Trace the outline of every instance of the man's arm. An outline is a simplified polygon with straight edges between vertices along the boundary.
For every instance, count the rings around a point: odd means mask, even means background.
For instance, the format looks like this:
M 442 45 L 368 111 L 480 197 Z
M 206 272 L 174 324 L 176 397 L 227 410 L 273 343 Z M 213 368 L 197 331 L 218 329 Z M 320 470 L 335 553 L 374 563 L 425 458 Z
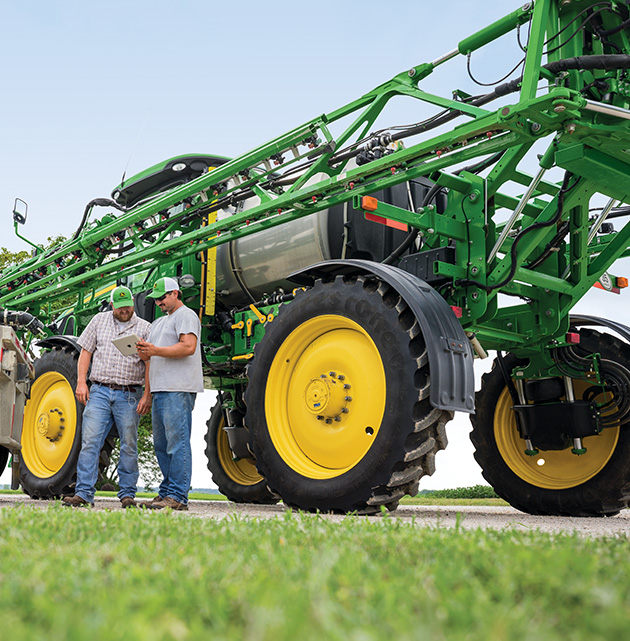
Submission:
M 178 342 L 169 346 L 158 347 L 152 344 L 142 340 L 137 343 L 138 352 L 141 358 L 146 362 L 149 357 L 156 356 L 167 358 L 182 358 L 194 354 L 197 344 L 197 335 L 190 333 L 186 334 L 180 334 Z
M 89 390 L 87 384 L 87 374 L 92 358 L 92 352 L 87 351 L 86 349 L 82 349 L 78 359 L 77 372 L 77 384 L 75 394 L 78 401 L 85 405 L 89 399 Z
M 140 400 L 137 407 L 137 413 L 142 416 L 148 414 L 151 409 L 152 399 L 150 389 L 149 376 L 149 372 L 150 362 L 146 360 L 145 365 L 145 386 L 143 395 Z

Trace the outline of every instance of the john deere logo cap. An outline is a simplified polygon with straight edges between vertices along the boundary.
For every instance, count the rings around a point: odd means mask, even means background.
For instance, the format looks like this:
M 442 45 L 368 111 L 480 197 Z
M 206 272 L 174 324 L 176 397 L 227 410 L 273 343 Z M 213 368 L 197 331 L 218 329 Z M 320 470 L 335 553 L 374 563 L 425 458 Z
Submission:
M 113 308 L 117 309 L 117 308 L 129 306 L 133 306 L 133 297 L 132 293 L 129 288 L 124 286 L 120 286 L 115 288 L 112 292 L 111 297 L 111 301 Z
M 160 297 L 169 292 L 179 290 L 179 285 L 177 281 L 173 278 L 169 277 L 164 277 L 157 280 L 154 285 L 152 292 L 148 294 L 148 297 L 156 299 Z

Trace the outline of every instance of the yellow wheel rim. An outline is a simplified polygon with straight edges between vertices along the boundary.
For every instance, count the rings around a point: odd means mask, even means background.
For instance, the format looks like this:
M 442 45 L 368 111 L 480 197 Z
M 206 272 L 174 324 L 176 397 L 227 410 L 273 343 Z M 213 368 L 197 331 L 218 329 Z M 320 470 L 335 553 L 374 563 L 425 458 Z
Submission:
M 583 445 L 587 450 L 586 454 L 578 456 L 571 453 L 571 448 L 555 451 L 540 451 L 536 456 L 529 456 L 525 454 L 526 447 L 525 442 L 519 435 L 512 406 L 512 400 L 506 387 L 499 398 L 494 416 L 494 435 L 501 456 L 512 471 L 525 481 L 535 486 L 546 489 L 559 490 L 575 487 L 584 483 L 595 476 L 605 467 L 616 447 L 620 430 L 619 426 L 604 429 L 600 434 L 584 438 Z M 580 381 L 574 381 L 576 398 L 580 398 L 586 384 Z
M 33 384 L 30 398 L 26 405 L 22 437 L 22 454 L 25 465 L 31 473 L 40 478 L 49 478 L 61 470 L 69 457 L 76 434 L 77 413 L 74 392 L 67 379 L 58 372 L 47 372 L 38 377 Z
M 229 445 L 228 437 L 223 428 L 226 423 L 222 419 L 217 434 L 217 452 L 220 463 L 223 470 L 233 482 L 246 486 L 252 486 L 262 481 L 263 477 L 258 474 L 253 460 L 249 459 L 243 459 L 235 460 Z
M 345 317 L 334 315 L 323 315 L 305 322 L 294 330 L 279 348 L 269 371 L 265 397 L 266 422 L 273 444 L 281 457 L 292 469 L 309 478 L 326 479 L 341 475 L 361 461 L 376 439 L 384 413 L 386 397 L 386 378 L 380 354 L 372 339 L 360 325 Z

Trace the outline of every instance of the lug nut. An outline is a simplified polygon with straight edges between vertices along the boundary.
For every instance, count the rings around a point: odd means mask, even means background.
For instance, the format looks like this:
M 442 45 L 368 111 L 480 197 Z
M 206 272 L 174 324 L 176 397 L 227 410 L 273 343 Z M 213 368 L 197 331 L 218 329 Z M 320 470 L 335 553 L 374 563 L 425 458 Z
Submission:
M 348 402 L 352 401 L 352 397 L 348 396 L 347 396 L 343 399 Z

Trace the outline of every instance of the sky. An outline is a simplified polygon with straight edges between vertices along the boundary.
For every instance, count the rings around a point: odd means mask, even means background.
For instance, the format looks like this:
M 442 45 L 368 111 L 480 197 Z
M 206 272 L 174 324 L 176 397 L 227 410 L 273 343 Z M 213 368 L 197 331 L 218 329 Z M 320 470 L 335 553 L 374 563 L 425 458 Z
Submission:
M 14 251 L 29 248 L 13 234 L 12 209 L 16 196 L 28 202 L 28 222 L 19 232 L 37 244 L 51 236 L 72 234 L 79 224 L 86 204 L 95 197 L 108 197 L 125 172 L 128 177 L 166 158 L 190 152 L 235 157 L 317 116 L 341 107 L 397 74 L 455 49 L 460 40 L 519 7 L 522 3 L 499 0 L 444 0 L 438 3 L 416 0 L 321 0 L 315 4 L 290 1 L 219 3 L 208 0 L 92 0 L 0 0 L 0 72 L 5 97 L 0 103 L 0 245 Z M 437 457 L 437 473 L 421 481 L 422 490 L 484 483 L 468 438 L 469 420 L 462 414 L 448 425 L 449 447 Z M 487 50 L 472 54 L 473 70 L 485 83 L 500 79 L 521 57 L 513 36 L 507 36 Z M 203 452 L 205 427 L 215 395 L 209 391 L 199 396 L 194 414 L 193 451 L 193 487 L 212 487 Z M 464 56 L 442 65 L 422 86 L 428 90 L 448 97 L 455 88 L 480 93 L 467 77 Z M 627 298 L 594 290 L 581 305 L 581 310 L 623 320 L 629 308 Z M 414 100 L 410 106 L 394 105 L 389 124 L 409 124 L 427 116 Z M 490 367 L 491 359 L 478 363 L 478 376 Z M 9 482 L 6 471 L 0 482 Z

